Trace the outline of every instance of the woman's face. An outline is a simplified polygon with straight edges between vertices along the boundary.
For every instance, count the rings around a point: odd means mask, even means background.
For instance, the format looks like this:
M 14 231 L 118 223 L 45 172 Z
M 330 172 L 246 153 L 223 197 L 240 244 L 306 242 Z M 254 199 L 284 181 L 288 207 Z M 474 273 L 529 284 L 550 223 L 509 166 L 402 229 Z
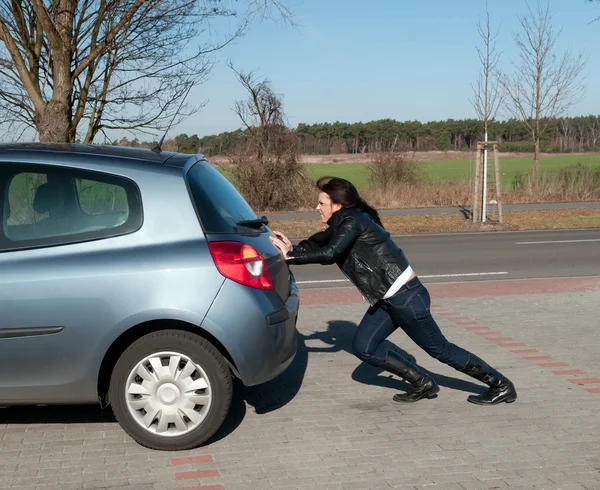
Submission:
M 319 211 L 321 218 L 322 223 L 327 223 L 333 213 L 341 209 L 342 207 L 341 205 L 336 203 L 332 203 L 331 199 L 328 194 L 324 192 L 320 192 L 319 197 L 318 205 L 316 209 Z

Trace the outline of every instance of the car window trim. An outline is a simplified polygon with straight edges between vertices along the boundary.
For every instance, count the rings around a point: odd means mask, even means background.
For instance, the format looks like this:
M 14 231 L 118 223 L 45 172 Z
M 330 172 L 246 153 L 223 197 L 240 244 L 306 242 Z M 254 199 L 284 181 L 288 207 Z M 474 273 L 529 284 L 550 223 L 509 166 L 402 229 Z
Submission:
M 62 164 L 58 165 L 39 163 L 2 162 L 0 169 L 0 182 L 2 186 L 0 193 L 2 201 L 0 206 L 2 223 L 0 227 L 0 253 L 31 250 L 91 242 L 130 235 L 140 230 L 144 223 L 144 211 L 141 191 L 137 183 L 132 178 L 103 171 L 86 169 Z M 9 185 L 14 177 L 21 173 L 60 173 L 69 172 L 71 178 L 84 178 L 98 181 L 120 186 L 125 188 L 128 197 L 129 215 L 127 221 L 120 226 L 103 230 L 96 230 L 60 236 L 28 240 L 15 241 L 6 236 L 4 226 L 4 219 L 5 207 L 9 205 L 8 200 Z

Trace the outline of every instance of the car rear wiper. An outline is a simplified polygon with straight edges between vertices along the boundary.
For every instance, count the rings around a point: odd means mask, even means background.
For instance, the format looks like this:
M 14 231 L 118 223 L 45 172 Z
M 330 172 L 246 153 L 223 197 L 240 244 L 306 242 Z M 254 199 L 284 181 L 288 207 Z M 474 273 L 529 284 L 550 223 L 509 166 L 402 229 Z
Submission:
M 249 220 L 241 220 L 236 222 L 237 225 L 240 226 L 255 227 L 259 227 L 263 225 L 268 225 L 269 221 L 266 216 L 263 216 L 263 217 L 255 219 Z

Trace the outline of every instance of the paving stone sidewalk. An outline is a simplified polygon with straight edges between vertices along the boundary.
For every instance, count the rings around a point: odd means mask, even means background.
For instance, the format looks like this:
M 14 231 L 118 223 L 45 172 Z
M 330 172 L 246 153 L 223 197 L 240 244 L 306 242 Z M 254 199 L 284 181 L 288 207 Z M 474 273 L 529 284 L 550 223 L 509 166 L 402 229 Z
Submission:
M 392 402 L 392 394 L 407 387 L 397 379 L 358 362 L 351 353 L 352 335 L 367 306 L 363 303 L 302 306 L 299 322 L 301 349 L 293 366 L 278 379 L 260 387 L 238 391 L 228 423 L 209 446 L 185 453 L 153 452 L 140 447 L 125 436 L 112 417 L 95 407 L 56 407 L 0 410 L 0 489 L 174 489 L 189 488 L 209 490 L 292 489 L 344 489 L 431 488 L 447 490 L 501 489 L 587 490 L 600 489 L 600 291 L 570 293 L 433 299 L 434 313 L 447 337 L 484 358 L 514 381 L 520 394 L 516 403 L 484 408 L 466 402 L 467 395 L 483 391 L 482 385 L 425 355 L 400 331 L 389 339 L 408 353 L 433 374 L 442 388 L 438 398 L 407 406 Z

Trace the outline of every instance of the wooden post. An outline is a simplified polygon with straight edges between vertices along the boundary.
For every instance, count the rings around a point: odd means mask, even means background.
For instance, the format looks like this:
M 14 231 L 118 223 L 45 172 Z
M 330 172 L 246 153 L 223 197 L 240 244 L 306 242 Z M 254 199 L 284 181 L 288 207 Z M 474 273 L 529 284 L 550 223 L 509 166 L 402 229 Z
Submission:
M 498 147 L 497 143 L 494 143 L 494 163 L 495 167 L 496 187 L 496 198 L 498 210 L 499 222 L 501 225 L 503 222 L 502 208 L 501 189 L 501 181 L 499 165 Z
M 476 222 L 480 221 L 481 197 L 480 192 L 481 168 L 481 143 L 477 143 L 477 150 L 475 172 L 475 176 L 473 196 L 472 215 L 473 222 Z

